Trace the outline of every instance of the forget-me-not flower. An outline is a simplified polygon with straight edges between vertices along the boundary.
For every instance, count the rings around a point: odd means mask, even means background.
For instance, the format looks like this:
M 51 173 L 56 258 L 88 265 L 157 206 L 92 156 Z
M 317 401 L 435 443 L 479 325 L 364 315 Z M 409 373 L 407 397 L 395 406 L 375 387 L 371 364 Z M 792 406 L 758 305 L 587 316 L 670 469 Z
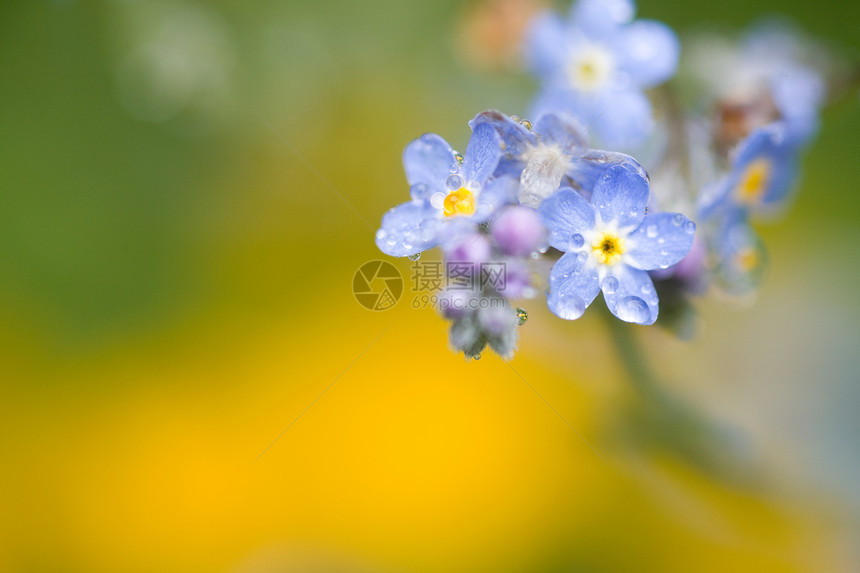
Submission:
M 651 106 L 643 91 L 668 79 L 675 73 L 679 55 L 679 42 L 671 29 L 659 22 L 647 20 L 633 21 L 635 8 L 632 0 L 580 0 L 573 5 L 567 22 L 554 14 L 545 14 L 536 18 L 527 36 L 526 49 L 530 66 L 541 79 L 542 89 L 533 106 L 532 116 L 537 117 L 546 112 L 570 112 L 592 131 L 604 145 L 619 148 L 629 148 L 643 142 L 653 130 Z
M 630 160 L 631 156 L 621 153 L 589 149 L 587 139 L 578 122 L 564 114 L 549 113 L 544 115 L 533 125 L 525 121 L 518 121 L 496 110 L 488 110 L 477 115 L 470 123 L 473 129 L 480 125 L 490 125 L 498 132 L 505 146 L 496 174 L 507 174 L 520 178 L 518 197 L 520 203 L 535 208 L 561 186 L 562 182 L 585 193 L 589 193 L 597 179 L 608 166 Z
M 540 205 L 539 212 L 550 235 L 548 244 L 565 253 L 551 270 L 548 306 L 553 313 L 564 319 L 578 319 L 601 290 L 609 310 L 623 321 L 646 325 L 654 323 L 658 314 L 658 296 L 647 271 L 667 267 L 680 261 L 691 249 L 696 225 L 681 213 L 663 213 L 645 214 L 650 192 L 647 176 L 636 162 L 609 167 L 594 186 L 591 204 L 570 188 L 563 188 Z
M 738 210 L 748 213 L 765 214 L 777 210 L 785 203 L 796 177 L 798 158 L 802 137 L 796 132 L 790 131 L 783 122 L 776 122 L 755 130 L 738 146 L 729 174 L 703 196 L 699 211 L 702 218 L 708 218 L 717 213 Z
M 455 152 L 443 138 L 434 134 L 426 134 L 411 142 L 404 151 L 403 161 L 412 200 L 392 208 L 383 216 L 381 228 L 376 232 L 376 244 L 382 252 L 392 256 L 408 256 L 436 246 L 473 229 L 476 224 L 486 221 L 498 207 L 515 201 L 517 181 L 509 177 L 493 177 L 502 153 L 500 136 L 489 126 L 479 126 L 474 129 L 464 157 Z

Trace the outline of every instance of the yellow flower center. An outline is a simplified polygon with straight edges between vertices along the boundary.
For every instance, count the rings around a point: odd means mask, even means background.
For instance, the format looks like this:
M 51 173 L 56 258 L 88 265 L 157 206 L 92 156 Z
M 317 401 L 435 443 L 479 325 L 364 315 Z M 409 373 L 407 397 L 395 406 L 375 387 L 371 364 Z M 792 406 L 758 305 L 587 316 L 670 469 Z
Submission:
M 756 203 L 761 199 L 770 181 L 772 169 L 771 163 L 767 159 L 760 158 L 749 164 L 744 171 L 736 188 L 737 197 L 741 201 L 747 203 Z
M 590 46 L 581 50 L 570 63 L 569 72 L 570 81 L 576 89 L 586 92 L 592 92 L 602 89 L 607 83 L 614 70 L 615 66 L 612 55 L 607 51 L 598 46 Z
M 744 272 L 749 272 L 758 268 L 762 261 L 757 249 L 749 247 L 742 250 L 735 255 L 735 261 L 738 267 Z
M 613 233 L 602 233 L 592 244 L 593 254 L 599 263 L 611 266 L 618 262 L 624 252 L 624 246 L 620 237 Z
M 464 187 L 460 187 L 459 189 L 449 192 L 445 198 L 443 204 L 443 212 L 446 217 L 450 217 L 458 215 L 472 215 L 475 211 L 475 199 L 473 193 Z

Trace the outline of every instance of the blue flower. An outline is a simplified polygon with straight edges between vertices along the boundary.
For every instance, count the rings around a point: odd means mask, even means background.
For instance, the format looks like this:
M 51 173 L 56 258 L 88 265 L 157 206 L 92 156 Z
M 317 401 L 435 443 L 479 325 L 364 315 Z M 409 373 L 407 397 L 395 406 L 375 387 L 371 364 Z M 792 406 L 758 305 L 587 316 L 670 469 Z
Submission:
M 633 21 L 634 5 L 631 0 L 580 0 L 573 5 L 567 23 L 554 14 L 545 14 L 537 18 L 531 27 L 526 40 L 528 58 L 531 66 L 542 82 L 542 91 L 533 105 L 532 117 L 539 117 L 542 113 L 567 111 L 593 129 L 602 144 L 615 148 L 628 148 L 642 143 L 652 131 L 653 123 L 650 104 L 642 90 L 660 84 L 675 74 L 679 53 L 679 43 L 674 33 L 662 23 L 646 20 Z
M 648 271 L 669 266 L 678 262 L 687 254 L 692 246 L 696 225 L 680 213 L 645 214 L 650 192 L 647 176 L 637 163 L 629 162 L 608 168 L 595 185 L 590 203 L 572 189 L 564 188 L 542 203 L 539 212 L 550 234 L 549 245 L 565 253 L 551 270 L 548 306 L 553 313 L 564 319 L 578 319 L 601 290 L 609 310 L 621 320 L 645 325 L 654 323 L 658 314 L 658 297 Z
M 732 165 L 730 173 L 701 198 L 699 213 L 701 218 L 709 218 L 720 212 L 739 211 L 764 214 L 778 210 L 786 201 L 796 177 L 798 158 L 802 137 L 794 131 L 790 131 L 782 121 L 755 130 L 739 144 Z
M 408 256 L 439 245 L 472 229 L 479 223 L 486 221 L 499 206 L 515 201 L 517 180 L 506 177 L 493 177 L 502 153 L 500 136 L 489 125 L 474 129 L 464 157 L 455 152 L 445 140 L 434 134 L 426 134 L 408 144 L 402 157 L 412 200 L 391 209 L 383 216 L 381 228 L 376 232 L 376 244 L 381 251 L 392 256 Z
M 607 167 L 633 159 L 626 154 L 589 149 L 587 139 L 578 123 L 566 116 L 549 113 L 542 116 L 533 126 L 527 122 L 519 122 L 496 110 L 488 110 L 477 115 L 469 124 L 474 128 L 481 125 L 490 125 L 498 132 L 504 145 L 504 153 L 499 163 L 496 173 L 515 176 L 520 179 L 518 198 L 521 204 L 536 207 L 546 198 L 559 189 L 562 182 L 585 193 L 589 193 L 598 178 Z

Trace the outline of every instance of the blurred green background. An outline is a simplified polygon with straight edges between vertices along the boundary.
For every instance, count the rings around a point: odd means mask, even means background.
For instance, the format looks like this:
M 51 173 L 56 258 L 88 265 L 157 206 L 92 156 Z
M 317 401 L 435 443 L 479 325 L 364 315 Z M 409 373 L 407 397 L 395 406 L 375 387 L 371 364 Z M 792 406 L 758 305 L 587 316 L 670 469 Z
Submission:
M 0 11 L 0 570 L 13 572 L 216 571 L 855 571 L 860 569 L 860 356 L 860 270 L 854 248 L 860 247 L 860 107 L 856 90 L 827 109 L 819 139 L 804 159 L 802 189 L 787 219 L 761 229 L 770 250 L 770 271 L 755 303 L 746 307 L 712 299 L 700 305 L 703 328 L 692 342 L 680 342 L 659 329 L 632 329 L 659 378 L 663 399 L 687 409 L 701 424 L 681 425 L 629 383 L 599 311 L 571 324 L 551 317 L 538 299 L 530 303 L 518 354 L 510 365 L 491 355 L 468 363 L 447 349 L 446 324 L 430 310 L 413 310 L 409 291 L 394 310 L 372 313 L 359 307 L 349 288 L 359 265 L 380 257 L 372 238 L 383 212 L 407 196 L 400 158 L 404 144 L 425 131 L 438 132 L 458 148 L 466 147 L 468 118 L 490 106 L 522 115 L 535 86 L 522 72 L 488 69 L 474 49 L 476 3 L 424 2 L 3 0 Z M 856 62 L 860 53 L 860 4 L 850 3 L 642 0 L 639 15 L 664 21 L 684 35 L 702 26 L 737 30 L 776 8 Z M 395 262 L 408 277 L 409 261 Z

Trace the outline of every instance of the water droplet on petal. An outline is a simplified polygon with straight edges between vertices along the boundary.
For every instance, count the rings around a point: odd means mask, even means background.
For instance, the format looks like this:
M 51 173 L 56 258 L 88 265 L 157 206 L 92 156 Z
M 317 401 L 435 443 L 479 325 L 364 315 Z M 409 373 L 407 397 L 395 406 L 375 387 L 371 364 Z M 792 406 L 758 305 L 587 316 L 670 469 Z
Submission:
M 530 121 L 526 119 L 523 119 L 519 121 L 520 125 L 521 125 L 527 129 L 530 130 L 532 129 L 532 125 Z
M 687 221 L 684 226 L 685 231 L 689 234 L 694 234 L 694 233 L 696 229 L 696 224 L 692 221 Z
M 611 276 L 607 276 L 603 281 L 601 287 L 605 294 L 613 294 L 617 291 L 619 284 L 617 278 Z
M 476 361 L 481 359 L 481 355 L 482 354 L 478 353 L 474 355 L 473 354 L 473 359 L 476 360 Z
M 436 209 L 442 209 L 444 205 L 445 194 L 441 192 L 438 192 L 433 194 L 430 198 L 430 202 L 432 206 Z
M 453 174 L 458 172 L 461 166 L 458 162 L 453 162 L 449 167 L 449 172 Z
M 646 233 L 647 237 L 651 238 L 655 238 L 657 236 L 658 232 L 658 228 L 656 225 L 652 224 L 647 226 Z
M 522 308 L 517 308 L 516 310 L 516 314 L 518 321 L 518 325 L 522 325 L 526 323 L 528 316 L 527 312 Z
M 458 164 L 462 165 L 464 159 L 463 155 L 459 153 L 455 153 L 454 156 L 455 159 Z
M 576 233 L 571 236 L 569 242 L 571 250 L 577 250 L 584 246 L 584 237 L 580 234 Z
M 685 218 L 682 214 L 678 213 L 674 215 L 672 219 L 672 223 L 676 226 L 681 226 L 684 222 Z
M 510 117 L 512 121 L 517 122 L 521 121 L 520 120 L 519 116 L 515 115 L 511 115 Z
M 446 185 L 448 189 L 453 190 L 457 190 L 463 186 L 463 182 L 461 177 L 456 174 L 452 174 L 447 177 L 446 181 Z
M 641 324 L 647 322 L 650 317 L 650 312 L 648 306 L 643 299 L 633 296 L 629 296 L 621 299 L 616 306 L 616 316 L 625 321 Z
M 415 253 L 410 255 L 409 254 L 407 258 L 412 261 L 416 261 L 420 259 L 421 255 L 421 252 L 417 252 L 419 253 Z

